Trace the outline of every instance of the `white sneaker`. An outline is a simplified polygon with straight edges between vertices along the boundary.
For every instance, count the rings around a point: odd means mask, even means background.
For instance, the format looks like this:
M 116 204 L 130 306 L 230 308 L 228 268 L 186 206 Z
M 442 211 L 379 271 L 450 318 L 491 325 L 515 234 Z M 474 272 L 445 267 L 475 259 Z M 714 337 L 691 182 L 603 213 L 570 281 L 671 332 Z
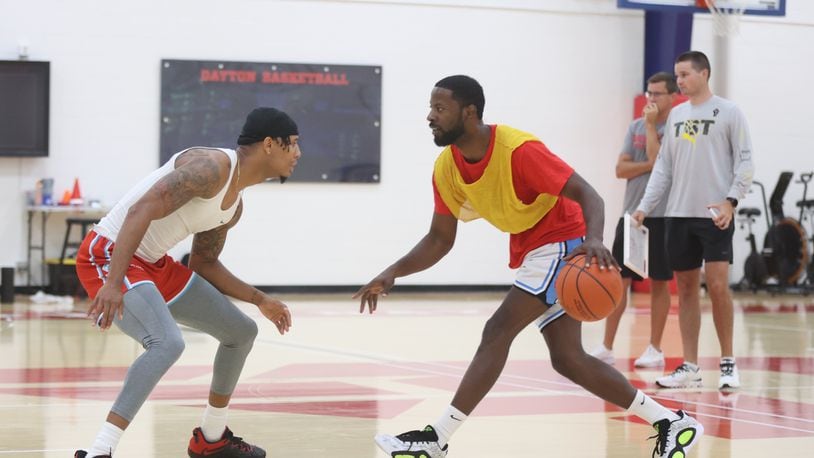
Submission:
M 697 442 L 704 432 L 704 427 L 693 418 L 687 415 L 683 411 L 679 410 L 675 412 L 680 418 L 676 420 L 663 419 L 653 424 L 658 434 L 651 437 L 657 439 L 652 457 L 686 457 L 687 453 Z
M 688 388 L 701 387 L 702 379 L 699 370 L 693 370 L 688 367 L 686 363 L 683 363 L 670 374 L 662 377 L 656 380 L 657 385 L 664 388 Z
M 411 431 L 394 436 L 383 434 L 375 435 L 375 441 L 380 448 L 390 456 L 395 457 L 438 458 L 444 458 L 448 450 L 448 444 L 441 447 L 438 443 L 438 437 L 433 427 L 428 425 L 422 430 L 417 430 Z
M 652 345 L 648 345 L 648 346 L 639 358 L 635 359 L 634 366 L 638 368 L 646 368 L 663 367 L 665 363 L 663 352 L 655 349 Z
M 615 359 L 613 353 L 614 352 L 603 345 L 605 344 L 600 344 L 588 353 L 590 355 L 610 365 L 614 365 Z
M 718 386 L 719 390 L 726 390 L 739 388 L 740 384 L 738 371 L 735 362 L 729 360 L 720 362 L 720 369 L 721 373 Z

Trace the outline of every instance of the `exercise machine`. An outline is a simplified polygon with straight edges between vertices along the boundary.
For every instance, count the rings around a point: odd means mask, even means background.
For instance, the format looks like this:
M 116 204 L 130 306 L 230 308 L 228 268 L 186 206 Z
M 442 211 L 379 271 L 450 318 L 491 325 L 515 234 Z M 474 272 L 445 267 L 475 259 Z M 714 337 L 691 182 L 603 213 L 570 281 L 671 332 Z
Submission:
M 814 250 L 814 199 L 807 199 L 807 193 L 808 185 L 814 175 L 814 172 L 802 173 L 798 182 L 804 186 L 802 199 L 795 204 L 800 207 L 799 220 L 801 225 L 807 220 L 809 224 L 809 231 L 811 235 L 809 239 L 811 243 L 811 249 Z M 806 292 L 811 292 L 814 288 L 814 256 L 811 256 L 807 268 L 804 284 L 807 288 Z
M 745 260 L 744 265 L 744 274 L 741 280 L 735 287 L 735 289 L 748 289 L 755 292 L 764 286 L 769 276 L 765 258 L 763 253 L 757 250 L 756 239 L 753 230 L 753 226 L 762 214 L 766 215 L 767 232 L 771 226 L 768 216 L 768 211 L 766 204 L 765 188 L 761 182 L 753 181 L 753 185 L 759 187 L 761 194 L 764 207 L 763 213 L 759 208 L 747 207 L 738 210 L 739 219 L 741 229 L 748 228 L 748 234 L 746 239 L 749 243 L 750 247 L 750 253 Z
M 793 286 L 801 279 L 807 266 L 809 255 L 807 238 L 804 230 L 798 221 L 793 218 L 784 216 L 783 205 L 783 198 L 793 176 L 793 172 L 782 172 L 774 191 L 769 201 L 769 208 L 771 212 L 772 225 L 769 229 L 764 240 L 764 255 L 766 259 L 769 276 L 777 279 L 779 286 Z
M 742 217 L 742 225 L 747 224 L 750 232 L 747 239 L 750 243 L 751 252 L 744 265 L 744 277 L 738 286 L 755 291 L 759 289 L 778 289 L 783 291 L 796 286 L 810 268 L 809 263 L 809 241 L 803 228 L 797 219 L 785 216 L 783 208 L 783 199 L 794 174 L 790 172 L 782 172 L 767 204 L 762 183 L 754 182 L 761 190 L 766 218 L 767 232 L 759 256 L 751 226 L 761 214 L 760 208 L 741 208 L 737 214 Z M 807 182 L 812 178 L 801 177 L 801 182 L 805 184 L 804 195 L 802 202 L 806 201 Z M 801 204 L 801 217 L 803 216 L 805 204 Z

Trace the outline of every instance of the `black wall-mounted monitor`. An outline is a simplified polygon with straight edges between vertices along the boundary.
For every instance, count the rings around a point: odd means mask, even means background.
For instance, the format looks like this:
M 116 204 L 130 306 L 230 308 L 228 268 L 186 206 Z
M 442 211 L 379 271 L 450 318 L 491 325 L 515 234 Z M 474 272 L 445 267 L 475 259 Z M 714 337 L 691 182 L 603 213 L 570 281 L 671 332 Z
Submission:
M 0 61 L 0 156 L 23 157 L 46 157 L 49 153 L 49 110 L 50 68 L 49 62 L 28 61 Z

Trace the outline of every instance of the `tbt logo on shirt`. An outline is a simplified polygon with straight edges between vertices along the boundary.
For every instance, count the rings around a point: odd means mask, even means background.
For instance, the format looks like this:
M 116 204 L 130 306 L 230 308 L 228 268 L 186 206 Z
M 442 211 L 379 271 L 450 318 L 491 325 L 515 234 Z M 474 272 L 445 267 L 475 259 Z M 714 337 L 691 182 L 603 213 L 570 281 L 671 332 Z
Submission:
M 709 135 L 710 127 L 716 122 L 713 120 L 706 120 L 688 119 L 674 124 L 675 130 L 675 137 L 686 140 L 695 145 L 697 135 Z

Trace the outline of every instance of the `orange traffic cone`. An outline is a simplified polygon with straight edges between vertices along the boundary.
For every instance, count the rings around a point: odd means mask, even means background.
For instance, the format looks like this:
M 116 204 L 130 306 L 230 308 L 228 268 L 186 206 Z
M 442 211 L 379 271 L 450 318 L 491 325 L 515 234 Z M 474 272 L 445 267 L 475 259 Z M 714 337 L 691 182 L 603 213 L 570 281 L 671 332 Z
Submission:
M 62 197 L 58 205 L 62 205 L 66 206 L 70 204 L 71 198 L 71 191 L 67 189 L 64 192 Z
M 71 205 L 83 205 L 83 197 L 82 199 L 78 178 L 75 178 L 73 189 L 70 200 Z

